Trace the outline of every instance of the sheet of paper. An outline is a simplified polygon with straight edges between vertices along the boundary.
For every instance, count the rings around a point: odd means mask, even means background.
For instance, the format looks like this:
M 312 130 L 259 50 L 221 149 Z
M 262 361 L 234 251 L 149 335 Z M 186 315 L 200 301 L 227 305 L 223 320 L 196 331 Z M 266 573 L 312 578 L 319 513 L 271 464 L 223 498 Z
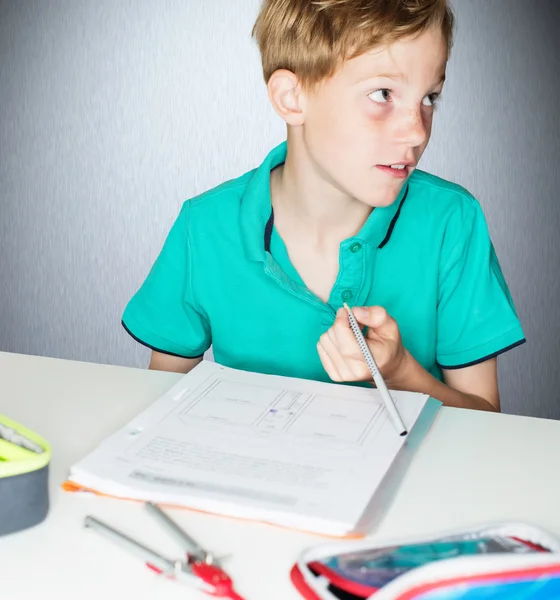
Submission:
M 70 479 L 104 493 L 187 506 L 237 516 L 270 520 L 286 525 L 339 533 L 352 530 L 406 439 L 397 435 L 376 390 L 249 373 L 226 368 L 210 362 L 203 362 L 127 426 L 108 439 L 72 469 Z M 409 432 L 427 401 L 427 396 L 393 391 L 393 397 Z

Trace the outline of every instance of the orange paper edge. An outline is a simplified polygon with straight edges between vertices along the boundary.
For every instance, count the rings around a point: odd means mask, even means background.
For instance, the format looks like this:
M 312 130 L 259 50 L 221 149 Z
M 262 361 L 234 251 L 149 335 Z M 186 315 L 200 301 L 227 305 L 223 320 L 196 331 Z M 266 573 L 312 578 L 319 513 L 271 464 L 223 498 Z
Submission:
M 240 517 L 229 516 L 225 515 L 179 505 L 169 504 L 163 504 L 160 506 L 164 506 L 171 508 L 188 510 L 193 512 L 242 521 L 247 522 L 256 522 L 265 524 L 274 527 L 287 530 L 296 531 L 302 533 L 309 534 L 324 538 L 335 539 L 363 539 L 366 535 L 357 533 L 340 536 L 329 534 L 320 534 L 316 532 L 297 528 L 293 528 L 266 521 L 259 521 L 255 519 Z M 60 485 L 65 492 L 76 493 L 84 492 L 91 493 L 97 496 L 130 501 L 135 502 L 143 502 L 142 500 L 131 498 L 120 497 L 100 492 L 94 489 L 79 485 L 69 480 L 67 480 Z

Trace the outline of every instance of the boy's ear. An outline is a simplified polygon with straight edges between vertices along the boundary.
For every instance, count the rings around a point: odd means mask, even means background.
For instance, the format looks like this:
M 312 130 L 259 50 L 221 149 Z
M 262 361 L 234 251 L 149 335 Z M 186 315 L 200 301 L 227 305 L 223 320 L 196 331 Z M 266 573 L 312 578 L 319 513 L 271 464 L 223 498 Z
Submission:
M 289 125 L 295 126 L 302 125 L 304 121 L 302 106 L 302 92 L 301 85 L 296 75 L 291 71 L 284 69 L 279 69 L 270 76 L 267 86 L 268 91 L 268 95 L 273 107 L 280 117 Z

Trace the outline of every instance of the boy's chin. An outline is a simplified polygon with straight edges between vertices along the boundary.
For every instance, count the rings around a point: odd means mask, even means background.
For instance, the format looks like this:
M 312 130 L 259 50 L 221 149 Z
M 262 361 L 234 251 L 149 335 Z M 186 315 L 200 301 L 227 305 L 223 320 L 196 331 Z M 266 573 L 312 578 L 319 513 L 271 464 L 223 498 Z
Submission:
M 387 207 L 393 204 L 397 198 L 400 192 L 391 192 L 382 194 L 378 193 L 374 194 L 364 194 L 357 197 L 358 200 L 365 204 L 374 208 L 380 208 Z
M 363 188 L 357 198 L 364 203 L 372 207 L 377 208 L 387 207 L 393 204 L 399 196 L 406 181 L 405 179 L 404 181 L 395 183 L 397 185 L 385 185 L 381 186 L 373 185 Z

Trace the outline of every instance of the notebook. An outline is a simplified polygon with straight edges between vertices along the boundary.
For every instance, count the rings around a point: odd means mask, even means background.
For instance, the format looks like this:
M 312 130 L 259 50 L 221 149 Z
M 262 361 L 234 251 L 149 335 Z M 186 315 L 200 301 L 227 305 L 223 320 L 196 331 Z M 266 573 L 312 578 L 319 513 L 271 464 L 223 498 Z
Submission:
M 415 451 L 427 434 L 441 403 L 425 395 L 393 390 L 392 396 L 409 433 L 406 437 L 398 436 L 376 389 L 261 374 L 228 368 L 209 361 L 203 361 L 167 392 L 125 426 L 100 443 L 91 453 L 72 466 L 64 488 L 69 491 L 88 491 L 125 499 L 147 501 L 269 523 L 330 536 L 362 536 L 372 530 L 392 497 Z

